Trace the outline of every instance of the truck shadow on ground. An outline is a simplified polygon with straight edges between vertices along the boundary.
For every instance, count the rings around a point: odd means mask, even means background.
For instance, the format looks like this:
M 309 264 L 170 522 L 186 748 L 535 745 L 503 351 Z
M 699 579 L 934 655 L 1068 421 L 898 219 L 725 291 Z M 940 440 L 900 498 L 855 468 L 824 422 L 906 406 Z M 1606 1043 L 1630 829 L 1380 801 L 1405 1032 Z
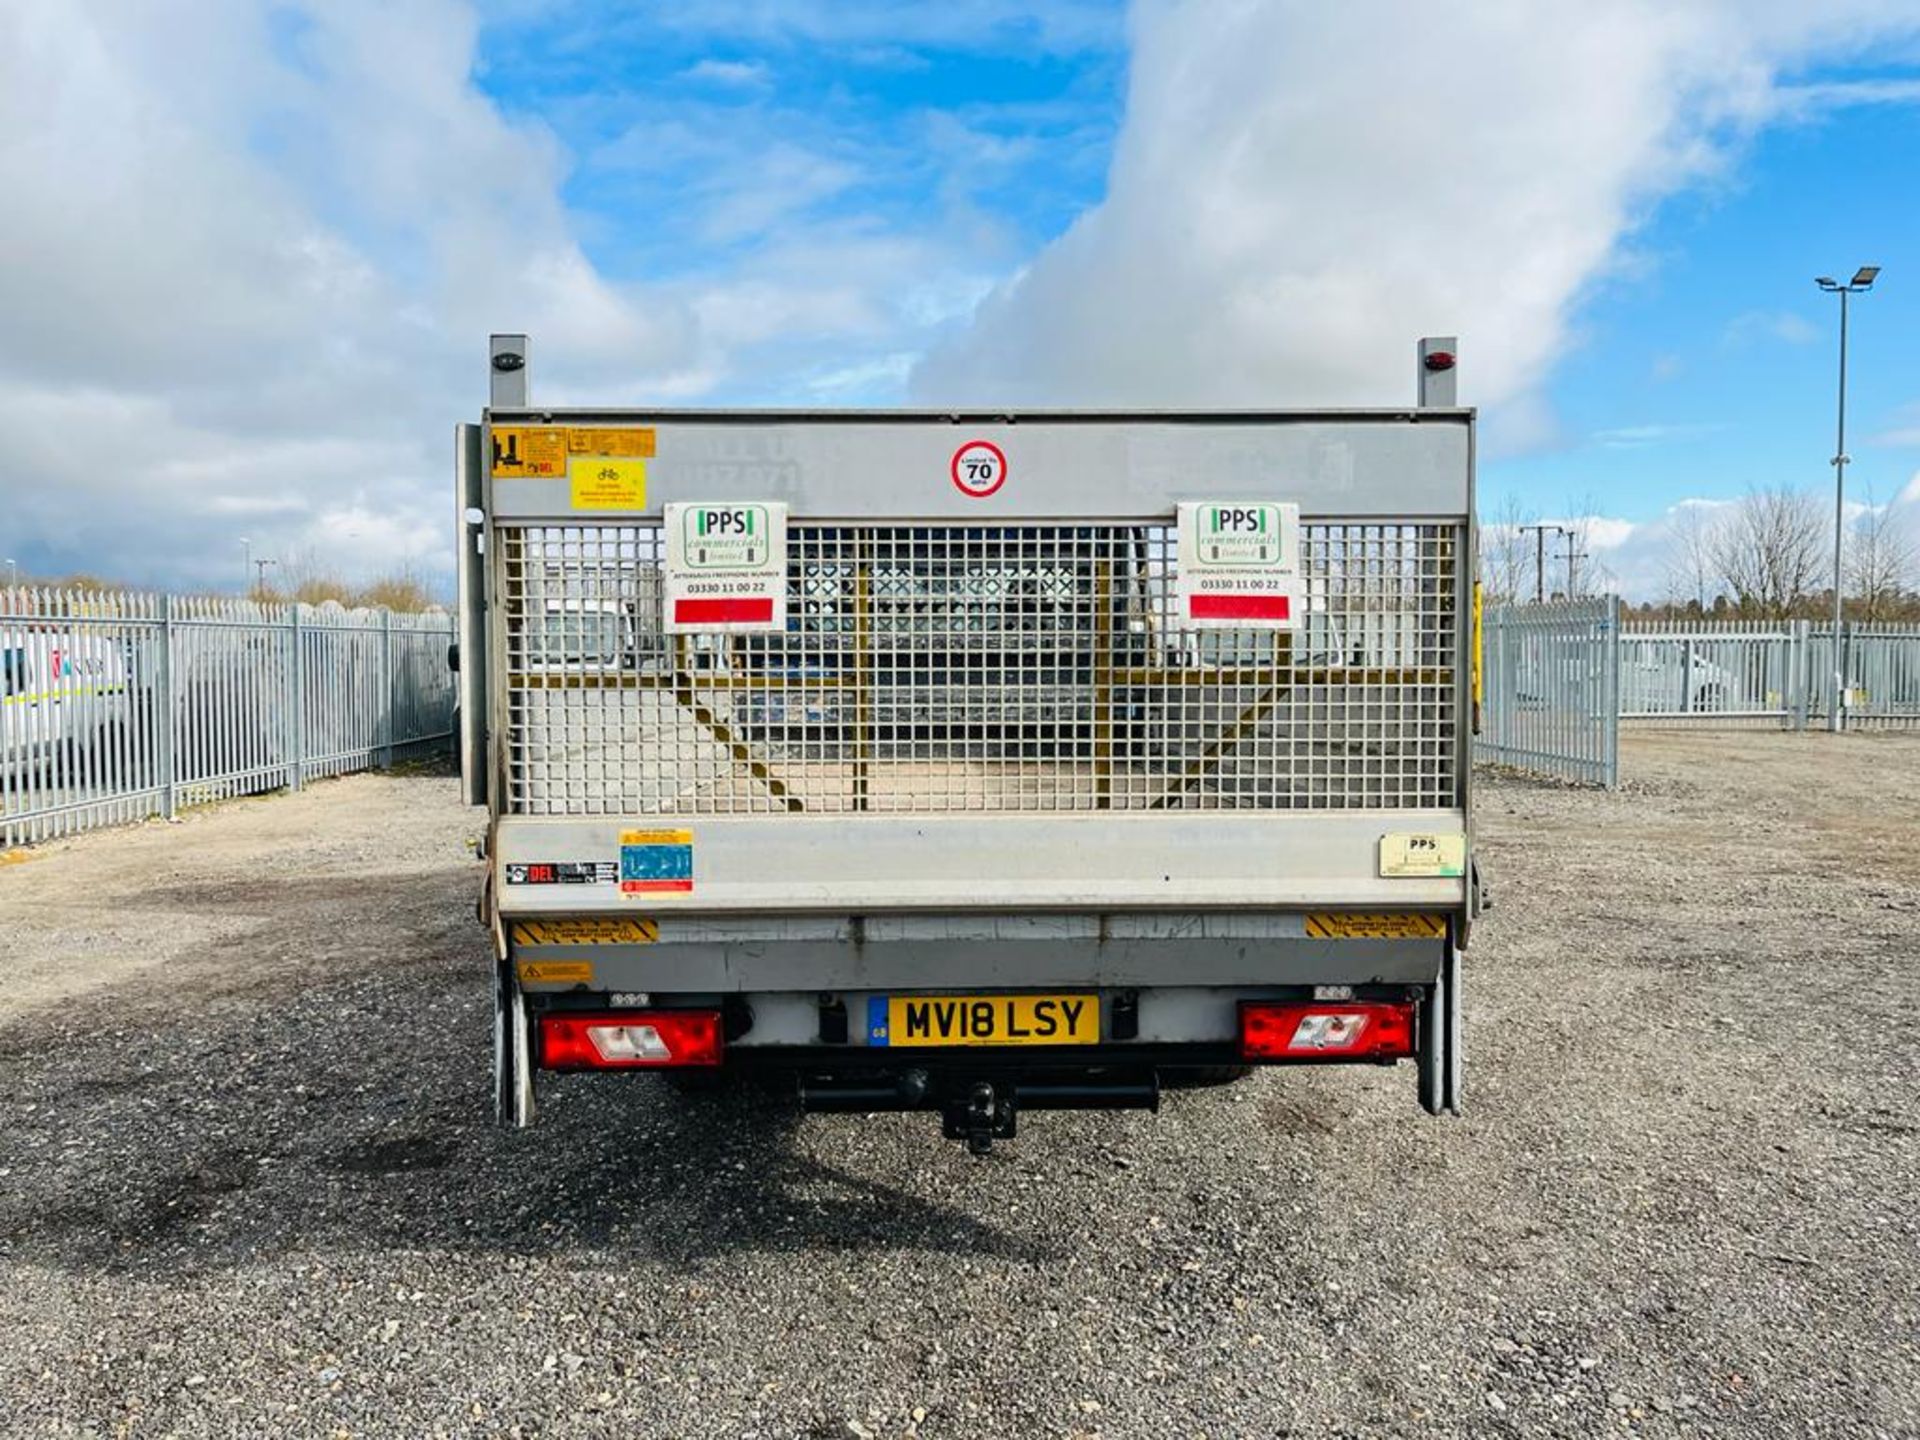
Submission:
M 850 1137 L 847 1164 L 822 1159 L 791 1102 L 750 1091 L 682 1097 L 651 1077 L 577 1076 L 552 1085 L 540 1126 L 522 1133 L 492 1128 L 483 969 L 466 953 L 441 962 L 349 976 L 287 996 L 256 984 L 183 1014 L 157 983 L 98 997 L 0 1030 L 0 1075 L 15 1116 L 0 1138 L 0 1244 L 8 1255 L 83 1271 L 154 1274 L 235 1266 L 294 1251 L 441 1250 L 529 1255 L 613 1251 L 683 1267 L 738 1251 L 926 1250 L 1032 1263 L 1053 1257 L 1054 1248 L 874 1176 L 913 1171 L 917 1152 L 947 1155 L 928 1120 L 879 1142 L 846 1120 L 822 1134 Z

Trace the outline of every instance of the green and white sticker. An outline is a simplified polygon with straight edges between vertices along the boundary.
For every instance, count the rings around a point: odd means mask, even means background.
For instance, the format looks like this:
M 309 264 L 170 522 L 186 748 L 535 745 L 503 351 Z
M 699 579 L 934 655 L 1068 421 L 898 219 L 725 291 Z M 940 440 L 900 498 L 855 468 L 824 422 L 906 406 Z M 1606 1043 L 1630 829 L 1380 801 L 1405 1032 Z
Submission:
M 670 503 L 662 508 L 666 545 L 663 597 L 665 630 L 669 633 L 759 633 L 784 631 L 786 620 L 786 543 L 787 507 L 779 502 Z
M 1178 504 L 1179 546 L 1175 590 L 1181 628 L 1223 628 L 1257 630 L 1291 630 L 1297 626 L 1303 605 L 1300 566 L 1298 505 L 1290 502 L 1215 501 Z

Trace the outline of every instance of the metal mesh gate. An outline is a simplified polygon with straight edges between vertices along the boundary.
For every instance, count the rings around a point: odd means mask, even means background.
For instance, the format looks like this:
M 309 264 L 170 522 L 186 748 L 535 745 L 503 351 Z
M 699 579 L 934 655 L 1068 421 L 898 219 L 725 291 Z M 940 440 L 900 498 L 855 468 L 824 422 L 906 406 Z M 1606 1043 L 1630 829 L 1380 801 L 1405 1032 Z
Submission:
M 496 558 L 505 650 L 505 809 L 527 815 L 1070 811 L 1229 808 L 1261 810 L 1440 807 L 1457 804 L 1457 526 L 1407 523 L 1308 523 L 1301 528 L 1308 612 L 1297 632 L 1182 631 L 1173 624 L 1176 536 L 1170 524 L 846 525 L 795 522 L 789 529 L 787 632 L 771 636 L 665 635 L 660 628 L 661 529 L 650 523 L 500 526 Z

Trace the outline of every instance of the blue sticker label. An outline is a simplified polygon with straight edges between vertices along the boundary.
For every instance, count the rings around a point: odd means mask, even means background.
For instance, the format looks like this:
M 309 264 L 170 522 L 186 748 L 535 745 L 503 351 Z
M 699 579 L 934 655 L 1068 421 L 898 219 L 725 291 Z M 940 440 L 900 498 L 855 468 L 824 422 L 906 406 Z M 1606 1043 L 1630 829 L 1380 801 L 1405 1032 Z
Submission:
M 868 1002 L 868 1044 L 872 1046 L 889 1046 L 889 1007 L 888 998 L 884 996 L 871 996 Z
M 644 831 L 622 833 L 619 862 L 620 890 L 624 894 L 687 892 L 693 889 L 693 837 L 690 831 Z

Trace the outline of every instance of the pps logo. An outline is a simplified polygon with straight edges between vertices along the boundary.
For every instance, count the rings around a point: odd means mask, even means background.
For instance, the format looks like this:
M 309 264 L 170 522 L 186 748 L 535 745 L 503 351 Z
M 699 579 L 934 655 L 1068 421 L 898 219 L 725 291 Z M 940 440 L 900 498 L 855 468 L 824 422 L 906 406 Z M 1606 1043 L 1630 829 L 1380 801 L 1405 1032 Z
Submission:
M 682 513 L 684 561 L 691 569 L 742 569 L 765 564 L 770 553 L 772 527 L 767 506 L 752 504 L 698 505 L 689 507 Z
M 1196 537 L 1201 559 L 1210 564 L 1278 566 L 1284 563 L 1284 537 L 1280 507 L 1272 504 L 1208 505 L 1201 510 L 1199 532 Z

